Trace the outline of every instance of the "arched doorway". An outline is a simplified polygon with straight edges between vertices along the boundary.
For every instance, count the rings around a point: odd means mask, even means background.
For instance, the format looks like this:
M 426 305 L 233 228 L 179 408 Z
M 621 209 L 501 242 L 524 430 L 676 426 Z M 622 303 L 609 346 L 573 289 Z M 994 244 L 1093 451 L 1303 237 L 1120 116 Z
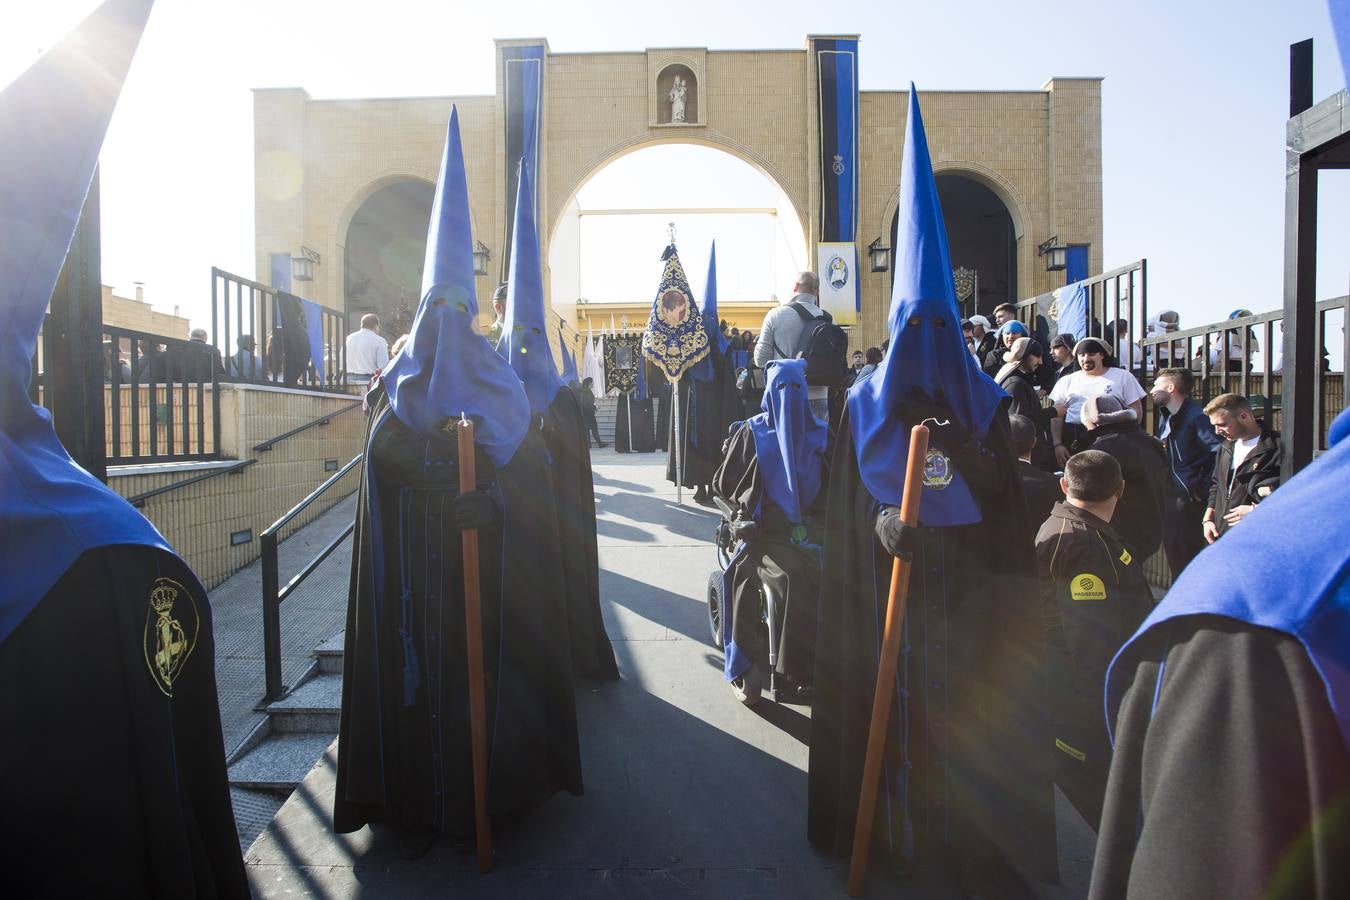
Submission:
M 1018 300 L 1017 253 L 1017 237 L 1014 221 L 1007 207 L 995 192 L 978 180 L 952 172 L 937 173 L 936 181 L 948 238 L 951 261 L 954 269 L 968 268 L 976 273 L 976 296 L 962 306 L 963 314 L 989 314 L 998 303 Z M 891 223 L 891 247 L 897 246 L 898 210 Z
M 717 241 L 718 301 L 723 317 L 757 331 L 764 315 L 791 287 L 798 271 L 810 267 L 805 234 L 798 211 L 780 184 L 768 172 L 733 152 L 702 143 L 668 142 L 641 146 L 610 159 L 583 178 L 554 223 L 548 247 L 551 297 L 556 308 L 576 307 L 581 320 L 606 328 L 613 311 L 617 325 L 626 315 L 630 326 L 642 327 L 660 274 L 660 259 L 670 222 L 677 226 L 676 242 L 696 299 L 702 304 L 709 246 Z
M 397 181 L 377 190 L 364 201 L 353 216 L 346 233 L 344 286 L 345 306 L 349 323 L 355 324 L 363 314 L 373 312 L 380 316 L 386 336 L 395 337 L 407 328 L 399 323 L 401 309 L 415 311 L 419 298 L 427 232 L 435 187 L 426 181 L 410 178 Z

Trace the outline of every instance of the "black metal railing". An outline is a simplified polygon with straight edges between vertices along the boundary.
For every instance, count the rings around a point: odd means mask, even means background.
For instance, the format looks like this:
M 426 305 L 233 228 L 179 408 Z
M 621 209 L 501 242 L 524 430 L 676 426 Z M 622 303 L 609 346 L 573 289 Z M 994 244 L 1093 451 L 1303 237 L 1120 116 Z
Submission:
M 136 508 L 143 508 L 147 501 L 155 497 L 170 493 L 200 482 L 223 475 L 233 475 L 256 463 L 257 459 L 250 459 L 236 461 L 184 479 L 127 497 L 126 501 Z
M 1103 338 L 1118 355 L 1121 367 L 1137 370 L 1145 364 L 1139 349 L 1140 342 L 1146 331 L 1148 320 L 1147 259 L 1140 259 L 1128 265 L 1085 279 L 1086 303 L 1086 332 L 1075 337 L 1093 336 Z M 1017 302 L 1018 318 L 1037 336 L 1043 339 L 1053 337 L 1057 315 L 1054 291 Z
M 270 702 L 282 696 L 286 689 L 282 682 L 280 605 L 325 560 L 353 533 L 355 522 L 350 523 L 295 575 L 284 586 L 280 585 L 278 547 L 282 529 L 362 462 L 363 454 L 358 454 L 317 488 L 260 534 L 263 599 L 263 619 L 264 659 L 266 686 L 263 703 Z
M 103 344 L 104 420 L 107 464 L 210 460 L 220 457 L 220 401 L 217 387 L 224 370 L 218 353 L 208 344 L 108 325 L 102 325 Z M 45 344 L 49 331 L 45 328 L 34 359 L 30 396 L 34 402 L 45 403 L 46 367 L 59 364 L 60 354 Z
M 254 445 L 253 450 L 257 452 L 264 452 L 269 451 L 277 444 L 315 427 L 324 426 L 330 423 L 332 419 L 362 407 L 363 401 L 357 400 L 335 412 L 320 416 L 274 437 Z
M 319 360 L 314 360 L 305 323 L 300 319 L 306 306 L 299 297 L 213 267 L 211 272 L 212 340 L 225 358 L 226 381 L 262 384 L 344 393 L 346 380 L 345 340 L 346 316 L 342 312 L 319 306 L 322 351 Z
M 1220 393 L 1235 392 L 1254 400 L 1254 410 L 1276 429 L 1282 428 L 1281 396 L 1285 371 L 1283 356 L 1283 310 L 1269 312 L 1238 317 L 1193 328 L 1144 337 L 1140 342 L 1143 360 L 1141 376 L 1155 373 L 1157 369 L 1170 367 L 1187 368 L 1196 376 L 1196 397 L 1203 402 Z M 1313 428 L 1318 452 L 1325 449 L 1327 430 L 1332 419 L 1345 408 L 1344 372 L 1346 360 L 1350 358 L 1350 295 L 1316 303 L 1314 321 L 1314 344 L 1319 350 L 1313 389 Z M 1332 348 L 1328 339 L 1335 334 L 1338 318 L 1341 333 L 1338 347 Z

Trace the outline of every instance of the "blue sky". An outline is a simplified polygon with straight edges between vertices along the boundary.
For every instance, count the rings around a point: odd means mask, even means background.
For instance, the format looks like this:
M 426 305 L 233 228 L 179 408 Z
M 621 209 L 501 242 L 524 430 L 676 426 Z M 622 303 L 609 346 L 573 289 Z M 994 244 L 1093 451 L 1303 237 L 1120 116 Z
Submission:
M 1180 309 L 1184 324 L 1201 324 L 1242 305 L 1264 311 L 1281 303 L 1285 123 L 1289 43 L 1312 36 L 1316 42 L 1316 94 L 1319 99 L 1344 86 L 1325 0 L 1282 2 L 1080 2 L 963 3 L 675 2 L 638 7 L 630 2 L 515 2 L 498 4 L 385 0 L 377 4 L 283 0 L 160 0 L 103 151 L 104 279 L 128 293 L 134 280 L 146 281 L 147 300 L 203 318 L 210 265 L 250 274 L 252 267 L 252 87 L 302 85 L 318 98 L 492 93 L 494 37 L 547 36 L 554 51 L 630 50 L 653 46 L 705 46 L 711 49 L 801 47 L 807 33 L 861 33 L 861 87 L 898 90 L 912 80 L 922 89 L 1035 89 L 1052 75 L 1101 75 L 1103 82 L 1105 257 L 1107 267 L 1149 257 L 1151 306 Z M 94 6 L 93 0 L 46 0 L 0 10 L 0 85 Z M 1319 297 L 1346 293 L 1350 272 L 1350 172 L 1324 178 Z

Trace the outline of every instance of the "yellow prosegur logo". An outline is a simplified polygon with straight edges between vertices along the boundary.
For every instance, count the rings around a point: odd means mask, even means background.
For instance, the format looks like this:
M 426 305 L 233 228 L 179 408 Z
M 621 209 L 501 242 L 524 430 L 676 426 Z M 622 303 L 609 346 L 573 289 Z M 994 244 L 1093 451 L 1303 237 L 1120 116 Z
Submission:
M 1106 592 L 1102 580 L 1089 572 L 1075 576 L 1071 581 L 1071 596 L 1073 600 L 1084 601 L 1098 601 L 1106 599 Z

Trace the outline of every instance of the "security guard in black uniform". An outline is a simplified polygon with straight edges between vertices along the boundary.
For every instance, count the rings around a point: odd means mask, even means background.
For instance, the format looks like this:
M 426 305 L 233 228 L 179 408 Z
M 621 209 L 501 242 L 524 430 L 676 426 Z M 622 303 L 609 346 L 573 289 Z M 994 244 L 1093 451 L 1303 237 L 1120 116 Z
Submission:
M 1061 483 L 1067 500 L 1057 503 L 1037 534 L 1036 551 L 1043 588 L 1043 615 L 1048 634 L 1051 711 L 1055 721 L 1056 784 L 1095 830 L 1099 824 L 1110 761 L 1110 747 L 1103 714 L 1103 686 L 1107 668 L 1117 649 L 1131 636 L 1153 606 L 1152 593 L 1144 577 L 1141 559 L 1134 558 L 1109 523 L 1125 487 L 1118 461 L 1102 451 L 1088 450 L 1069 458 Z

